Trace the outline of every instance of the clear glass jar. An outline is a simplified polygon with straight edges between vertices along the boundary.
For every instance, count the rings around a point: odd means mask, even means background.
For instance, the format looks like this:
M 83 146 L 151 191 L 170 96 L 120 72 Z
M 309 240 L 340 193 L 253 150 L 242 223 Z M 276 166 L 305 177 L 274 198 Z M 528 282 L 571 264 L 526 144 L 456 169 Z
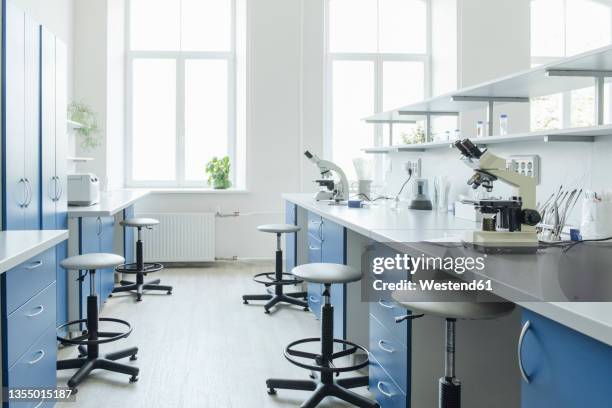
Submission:
M 500 135 L 507 135 L 508 133 L 508 118 L 507 114 L 501 114 L 499 120 L 500 131 L 499 132 Z
M 484 137 L 485 131 L 485 126 L 483 121 L 479 121 L 477 122 L 476 133 L 476 137 L 479 138 Z

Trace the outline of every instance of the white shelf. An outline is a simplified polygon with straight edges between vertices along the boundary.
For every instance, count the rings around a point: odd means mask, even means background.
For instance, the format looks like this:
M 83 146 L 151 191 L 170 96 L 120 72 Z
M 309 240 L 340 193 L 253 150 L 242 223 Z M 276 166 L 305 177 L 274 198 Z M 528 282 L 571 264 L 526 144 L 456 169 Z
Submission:
M 69 161 L 78 162 L 87 162 L 95 160 L 93 159 L 95 158 L 87 157 L 67 157 L 68 162 Z
M 541 131 L 509 135 L 474 138 L 470 139 L 477 145 L 482 146 L 505 143 L 540 142 L 592 142 L 599 137 L 603 137 L 612 136 L 612 125 L 604 125 L 600 126 Z M 408 144 L 385 147 L 374 147 L 363 149 L 365 153 L 379 154 L 412 151 L 423 151 L 442 148 L 452 148 L 452 141 L 440 141 L 418 144 Z
M 434 113 L 438 112 L 455 113 L 487 107 L 487 101 L 452 101 L 453 97 L 514 98 L 530 98 L 547 95 L 594 86 L 594 78 L 587 75 L 590 71 L 605 71 L 612 72 L 612 45 L 601 48 L 524 71 L 474 86 L 465 88 L 416 103 L 407 105 L 394 110 L 381 113 L 367 117 L 365 121 L 370 123 L 391 118 L 400 117 L 404 120 L 422 120 L 424 115 L 420 112 Z M 585 76 L 548 76 L 547 72 L 551 70 L 587 71 Z M 403 115 L 400 113 L 410 111 L 420 113 L 415 115 Z
M 81 123 L 70 120 L 67 120 L 67 124 L 73 129 L 78 129 L 85 128 L 85 125 L 81 124 Z

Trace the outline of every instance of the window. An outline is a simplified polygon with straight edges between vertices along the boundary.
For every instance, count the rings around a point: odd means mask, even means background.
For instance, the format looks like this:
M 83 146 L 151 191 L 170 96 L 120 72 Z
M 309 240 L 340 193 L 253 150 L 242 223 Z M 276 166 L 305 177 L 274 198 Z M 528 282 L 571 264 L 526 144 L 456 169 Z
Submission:
M 382 144 L 383 126 L 367 124 L 360 120 L 366 116 L 423 99 L 430 91 L 429 17 L 429 0 L 327 0 L 326 20 L 327 31 L 326 116 L 326 155 L 341 166 L 352 181 L 356 179 L 352 159 L 363 155 L 361 148 Z M 401 142 L 402 132 L 410 132 L 412 127 L 395 125 L 396 142 Z
M 550 63 L 560 58 L 573 55 L 610 44 L 612 40 L 612 0 L 531 0 L 531 44 L 532 66 Z M 536 98 L 531 103 L 531 126 L 532 130 L 588 126 L 595 125 L 594 96 L 594 88 L 590 87 L 560 94 Z M 607 94 L 610 94 L 610 88 L 606 84 Z
M 244 102 L 244 66 L 241 62 L 245 21 L 243 17 L 244 0 L 128 0 L 127 5 L 128 20 L 127 59 L 128 97 L 127 184 L 135 186 L 184 187 L 206 187 L 205 165 L 211 158 L 229 155 L 232 165 L 232 178 L 235 185 L 243 163 L 237 163 L 239 137 L 236 130 L 245 128 L 239 124 L 245 111 L 238 102 Z

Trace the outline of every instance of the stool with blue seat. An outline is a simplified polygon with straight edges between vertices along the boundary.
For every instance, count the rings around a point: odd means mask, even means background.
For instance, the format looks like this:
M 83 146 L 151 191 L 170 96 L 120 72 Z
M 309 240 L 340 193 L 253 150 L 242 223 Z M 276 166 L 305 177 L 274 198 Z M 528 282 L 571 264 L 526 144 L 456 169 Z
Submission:
M 138 381 L 139 367 L 119 363 L 115 361 L 129 356 L 131 360 L 135 360 L 139 349 L 135 347 L 110 353 L 100 358 L 99 349 L 100 344 L 112 342 L 128 337 L 132 331 L 132 326 L 126 321 L 113 318 L 100 318 L 98 308 L 98 297 L 96 292 L 95 279 L 96 270 L 101 269 L 113 268 L 126 261 L 123 257 L 114 254 L 94 253 L 65 258 L 60 264 L 64 270 L 77 270 L 86 271 L 89 276 L 90 293 L 87 299 L 87 318 L 68 322 L 58 327 L 58 331 L 73 325 L 85 325 L 86 329 L 81 336 L 70 338 L 57 336 L 58 341 L 63 344 L 78 345 L 80 354 L 78 358 L 57 361 L 57 370 L 78 369 L 68 382 L 68 386 L 74 390 L 93 370 L 100 369 L 130 375 L 130 382 Z M 124 331 L 116 332 L 100 331 L 99 322 L 106 322 L 125 327 Z
M 262 273 L 255 275 L 252 279 L 258 283 L 263 284 L 267 287 L 274 286 L 274 293 L 250 295 L 242 295 L 243 304 L 248 304 L 248 300 L 268 300 L 264 307 L 265 313 L 268 314 L 271 308 L 277 304 L 282 302 L 302 307 L 306 311 L 308 311 L 307 292 L 303 291 L 288 293 L 284 293 L 283 287 L 287 285 L 297 285 L 303 283 L 292 274 L 283 272 L 283 254 L 281 244 L 281 238 L 282 234 L 295 233 L 299 231 L 300 227 L 290 224 L 268 224 L 257 227 L 260 232 L 272 233 L 276 234 L 277 244 L 275 258 L 275 271 Z
M 136 282 L 121 280 L 121 286 L 113 288 L 113 293 L 135 291 L 137 301 L 141 301 L 144 290 L 155 290 L 164 291 L 168 294 L 172 294 L 173 286 L 160 285 L 159 279 L 147 282 L 144 281 L 144 276 L 150 273 L 158 272 L 165 267 L 160 263 L 154 263 L 144 262 L 142 234 L 142 228 L 150 229 L 159 224 L 158 220 L 150 218 L 132 218 L 121 221 L 121 226 L 129 228 L 137 228 L 136 257 L 136 262 L 132 263 L 122 264 L 116 267 L 114 271 L 124 274 L 134 274 L 136 277 Z
M 427 315 L 445 318 L 445 375 L 439 379 L 439 408 L 461 408 L 461 382 L 455 377 L 455 362 L 456 324 L 457 320 L 483 320 L 500 318 L 512 312 L 515 305 L 490 293 L 484 293 L 476 291 L 453 292 L 452 294 L 434 290 L 430 291 L 396 291 L 391 294 L 393 299 L 413 314 L 395 318 L 398 323 L 404 320 L 410 320 Z
M 358 370 L 365 367 L 370 363 L 366 357 L 362 362 L 349 366 L 338 366 L 334 360 L 352 355 L 360 350 L 368 356 L 368 352 L 364 347 L 349 341 L 340 339 L 333 339 L 333 307 L 330 300 L 331 285 L 355 282 L 361 280 L 361 271 L 345 265 L 328 263 L 312 263 L 298 266 L 293 269 L 293 275 L 307 282 L 323 284 L 324 288 L 323 292 L 324 302 L 321 308 L 321 329 L 322 333 L 320 338 L 308 338 L 295 341 L 289 344 L 285 349 L 285 358 L 293 364 L 308 370 L 320 372 L 320 381 L 309 380 L 268 379 L 266 383 L 270 395 L 276 394 L 276 389 L 285 389 L 307 391 L 314 391 L 306 402 L 302 403 L 301 408 L 315 408 L 325 397 L 335 397 L 358 407 L 369 408 L 378 408 L 380 404 L 361 395 L 354 393 L 350 389 L 369 385 L 369 379 L 368 375 L 355 377 L 335 379 L 339 373 Z M 321 353 L 312 353 L 294 348 L 305 343 L 320 343 Z M 343 347 L 338 351 L 334 352 L 334 344 Z M 313 363 L 307 363 L 302 360 L 313 360 Z

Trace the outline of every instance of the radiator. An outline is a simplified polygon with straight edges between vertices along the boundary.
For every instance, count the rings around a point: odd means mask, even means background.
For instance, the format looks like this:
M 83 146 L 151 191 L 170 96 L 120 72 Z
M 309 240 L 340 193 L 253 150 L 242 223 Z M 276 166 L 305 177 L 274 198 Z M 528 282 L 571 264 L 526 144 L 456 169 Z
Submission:
M 151 230 L 143 230 L 144 252 L 145 261 L 152 262 L 207 262 L 215 260 L 215 213 L 148 213 L 137 213 L 137 217 L 156 218 L 160 223 Z

